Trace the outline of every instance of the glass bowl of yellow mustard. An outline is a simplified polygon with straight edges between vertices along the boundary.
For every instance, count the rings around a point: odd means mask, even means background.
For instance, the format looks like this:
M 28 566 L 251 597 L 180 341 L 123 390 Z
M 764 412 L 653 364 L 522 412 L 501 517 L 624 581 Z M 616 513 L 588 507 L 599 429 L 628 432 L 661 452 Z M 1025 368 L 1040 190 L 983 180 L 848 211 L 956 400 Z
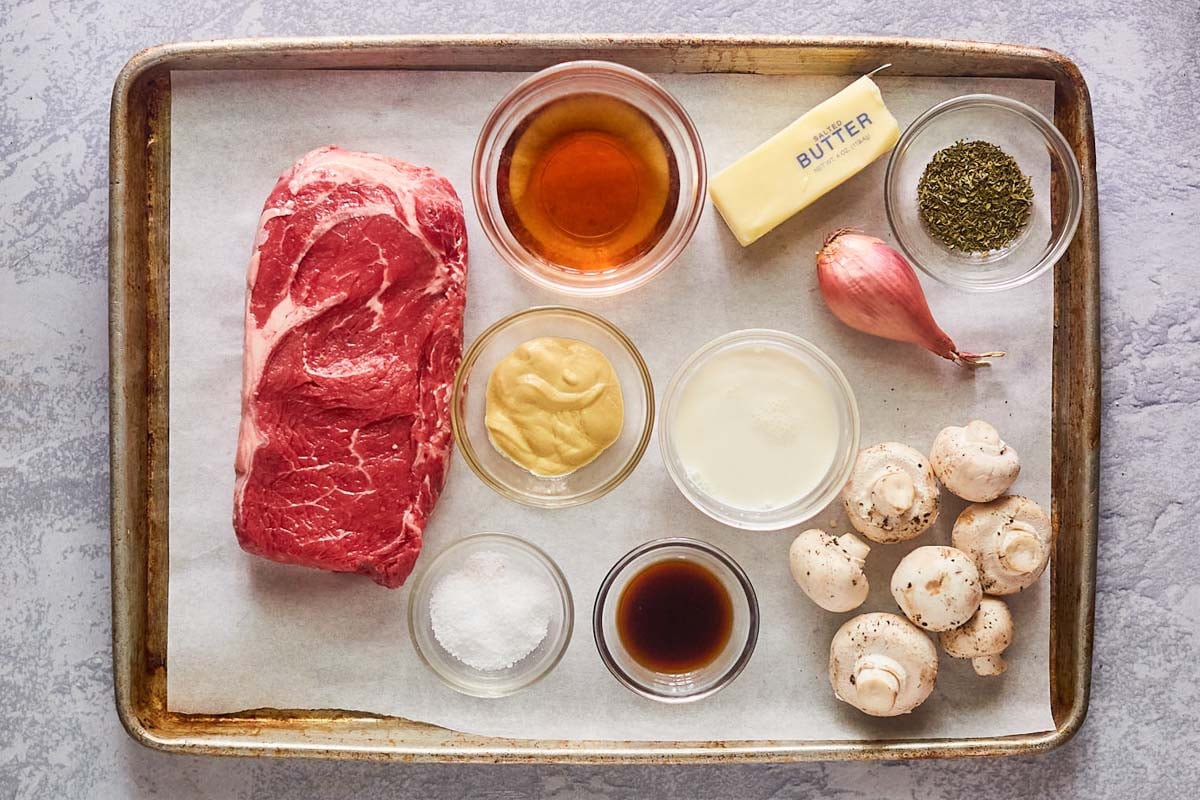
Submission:
M 497 321 L 477 337 L 465 353 L 454 384 L 451 405 L 452 430 L 462 458 L 483 482 L 501 495 L 525 505 L 544 508 L 562 508 L 586 504 L 614 490 L 635 470 L 650 441 L 654 417 L 654 394 L 650 372 L 635 344 L 614 324 L 594 314 L 560 305 L 526 309 Z

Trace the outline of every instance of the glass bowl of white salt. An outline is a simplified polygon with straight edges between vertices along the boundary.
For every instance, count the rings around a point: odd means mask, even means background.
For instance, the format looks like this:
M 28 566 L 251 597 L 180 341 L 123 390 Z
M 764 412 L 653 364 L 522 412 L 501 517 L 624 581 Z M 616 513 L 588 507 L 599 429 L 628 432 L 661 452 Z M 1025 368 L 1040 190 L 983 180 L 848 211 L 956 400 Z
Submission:
M 409 609 L 409 628 L 416 652 L 435 674 L 452 688 L 467 695 L 490 698 L 511 695 L 531 685 L 550 672 L 561 659 L 571 639 L 573 624 L 573 601 L 562 571 L 545 552 L 523 539 L 503 533 L 479 533 L 456 542 L 436 556 L 414 583 Z

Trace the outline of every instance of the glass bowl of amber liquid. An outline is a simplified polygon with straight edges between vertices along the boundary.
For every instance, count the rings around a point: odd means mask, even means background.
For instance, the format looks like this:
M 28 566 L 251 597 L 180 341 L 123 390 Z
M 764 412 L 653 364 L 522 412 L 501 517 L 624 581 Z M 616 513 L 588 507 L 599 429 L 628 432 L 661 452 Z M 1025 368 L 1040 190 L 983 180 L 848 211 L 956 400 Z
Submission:
M 899 247 L 913 265 L 940 282 L 968 292 L 992 292 L 1013 288 L 1030 282 L 1051 269 L 1069 247 L 1080 220 L 1082 205 L 1082 183 L 1079 165 L 1066 139 L 1044 115 L 1026 104 L 1006 97 L 988 94 L 970 94 L 944 101 L 927 110 L 906 129 L 890 156 L 885 179 L 885 206 L 888 220 Z M 1033 195 L 1025 222 L 1007 244 L 986 251 L 968 252 L 950 247 L 930 231 L 921 214 L 918 188 L 925 170 L 937 153 L 960 142 L 984 141 L 996 146 L 1015 161 L 1021 172 L 1030 179 Z M 990 171 L 988 164 L 976 164 L 972 169 L 985 181 Z M 986 216 L 971 220 L 972 225 L 988 225 Z
M 538 286 L 577 296 L 613 295 L 636 288 L 666 269 L 686 247 L 700 219 L 706 187 L 705 159 L 698 132 L 681 104 L 657 83 L 635 69 L 600 61 L 575 61 L 554 66 L 525 79 L 500 101 L 483 126 L 474 154 L 472 192 L 483 230 L 506 264 Z

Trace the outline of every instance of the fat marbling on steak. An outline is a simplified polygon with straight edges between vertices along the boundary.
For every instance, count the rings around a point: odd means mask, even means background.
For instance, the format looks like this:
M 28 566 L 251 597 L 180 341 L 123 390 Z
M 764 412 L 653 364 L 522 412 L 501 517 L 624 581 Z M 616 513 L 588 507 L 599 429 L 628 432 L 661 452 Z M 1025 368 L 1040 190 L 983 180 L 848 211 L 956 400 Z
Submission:
M 386 587 L 399 587 L 410 574 L 421 548 L 423 529 L 443 486 L 450 455 L 449 393 L 461 355 L 466 273 L 466 234 L 461 202 L 449 182 L 430 169 L 378 155 L 326 147 L 308 153 L 281 177 L 265 203 L 249 267 L 243 364 L 242 414 L 235 466 L 234 526 L 240 545 L 248 552 L 276 561 L 328 570 L 361 573 Z

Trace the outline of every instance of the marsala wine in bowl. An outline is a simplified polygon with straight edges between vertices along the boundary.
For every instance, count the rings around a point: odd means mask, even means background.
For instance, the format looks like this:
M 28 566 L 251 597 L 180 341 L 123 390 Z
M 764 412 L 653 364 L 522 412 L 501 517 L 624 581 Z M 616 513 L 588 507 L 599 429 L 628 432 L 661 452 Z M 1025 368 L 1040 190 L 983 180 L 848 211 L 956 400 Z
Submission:
M 603 271 L 625 264 L 648 252 L 662 237 L 675 214 L 679 199 L 679 177 L 675 158 L 660 128 L 642 111 L 621 98 L 596 92 L 561 97 L 534 111 L 513 133 L 502 150 L 498 180 L 500 208 L 510 231 L 525 248 L 553 264 L 582 271 Z

